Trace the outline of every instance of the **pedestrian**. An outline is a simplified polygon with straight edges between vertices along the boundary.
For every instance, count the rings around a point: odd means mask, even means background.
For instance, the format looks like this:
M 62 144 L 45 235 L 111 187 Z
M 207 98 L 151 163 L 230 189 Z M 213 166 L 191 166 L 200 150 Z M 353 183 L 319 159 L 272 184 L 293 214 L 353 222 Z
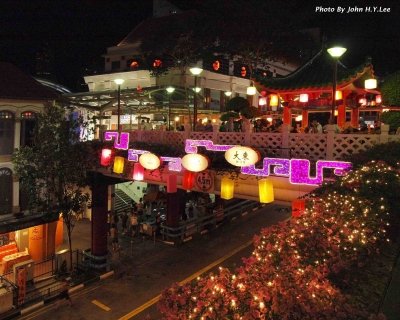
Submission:
M 123 234 L 126 234 L 127 232 L 128 213 L 128 210 L 126 210 L 122 213 L 121 217 L 121 221 L 122 229 Z
M 107 232 L 110 237 L 110 232 L 111 224 L 112 216 L 111 211 L 108 211 L 107 214 Z
M 115 223 L 112 223 L 111 226 L 110 232 L 111 236 L 112 248 L 113 251 L 117 251 L 119 247 L 118 244 L 118 231 L 117 227 Z
M 59 295 L 59 301 L 64 300 L 64 299 L 68 302 L 69 306 L 72 306 L 72 301 L 69 295 L 69 289 L 68 284 L 67 282 L 63 282 L 60 294 Z M 58 309 L 58 305 L 57 303 L 57 307 Z
M 135 237 L 138 233 L 138 227 L 139 225 L 137 212 L 135 211 L 134 210 L 131 214 L 130 222 L 131 226 L 131 233 L 132 237 Z

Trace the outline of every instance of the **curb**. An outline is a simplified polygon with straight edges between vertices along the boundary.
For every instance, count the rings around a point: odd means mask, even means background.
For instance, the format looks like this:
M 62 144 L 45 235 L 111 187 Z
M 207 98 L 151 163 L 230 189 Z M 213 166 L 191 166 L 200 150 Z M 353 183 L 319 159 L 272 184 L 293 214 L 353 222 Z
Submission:
M 10 320 L 22 315 L 25 315 L 38 309 L 53 302 L 58 299 L 60 294 L 49 298 L 45 298 L 41 301 L 29 306 L 22 309 L 17 309 L 7 315 L 0 315 L 3 320 Z M 106 279 L 111 276 L 114 275 L 114 270 L 113 270 L 106 273 L 89 280 L 83 283 L 68 289 L 68 294 L 70 294 L 79 290 L 95 282 Z

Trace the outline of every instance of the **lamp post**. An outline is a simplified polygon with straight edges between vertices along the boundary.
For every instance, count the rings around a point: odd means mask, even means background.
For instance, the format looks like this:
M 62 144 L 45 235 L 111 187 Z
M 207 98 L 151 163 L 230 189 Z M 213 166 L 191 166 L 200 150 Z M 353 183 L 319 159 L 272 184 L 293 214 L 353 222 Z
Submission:
M 337 64 L 338 60 L 347 50 L 346 48 L 340 47 L 334 47 L 327 49 L 327 50 L 329 54 L 330 54 L 333 59 L 334 63 L 332 90 L 332 98 L 331 113 L 329 121 L 330 124 L 334 124 L 336 103 L 336 96 L 337 76 Z
M 122 79 L 115 79 L 114 81 L 117 86 L 118 86 L 117 95 L 117 127 L 119 133 L 121 131 L 120 122 L 120 90 L 121 86 L 124 82 L 124 80 Z
M 197 76 L 201 74 L 203 70 L 203 69 L 198 67 L 189 68 L 191 73 L 194 77 L 194 100 L 193 119 L 193 123 L 192 130 L 194 131 L 197 121 L 197 92 L 198 94 L 197 87 Z
M 166 90 L 168 94 L 168 118 L 167 127 L 167 131 L 170 131 L 171 112 L 171 96 L 175 89 L 175 88 L 170 86 L 166 88 Z

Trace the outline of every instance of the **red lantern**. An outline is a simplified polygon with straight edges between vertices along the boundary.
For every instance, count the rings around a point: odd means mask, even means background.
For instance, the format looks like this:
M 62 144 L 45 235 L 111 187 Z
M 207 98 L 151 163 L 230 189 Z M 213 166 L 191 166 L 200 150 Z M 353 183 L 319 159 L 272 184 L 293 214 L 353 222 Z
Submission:
M 177 192 L 177 176 L 174 174 L 170 174 L 167 178 L 167 193 L 173 193 Z
M 134 163 L 134 166 L 132 170 L 132 179 L 138 181 L 143 181 L 144 177 L 144 167 L 139 163 Z
M 293 218 L 297 218 L 301 216 L 304 213 L 305 209 L 305 199 L 296 199 L 292 201 L 292 216 Z
M 241 69 L 241 75 L 242 77 L 246 77 L 247 73 L 247 70 L 245 66 L 242 66 Z
M 193 188 L 195 180 L 195 173 L 190 171 L 185 171 L 182 181 L 182 187 L 187 190 L 189 190 Z
M 104 166 L 109 166 L 111 162 L 112 149 L 108 149 L 104 148 L 106 149 L 102 149 L 101 156 L 101 165 Z
M 219 60 L 215 60 L 212 65 L 213 69 L 216 71 L 218 71 L 220 68 L 220 64 Z

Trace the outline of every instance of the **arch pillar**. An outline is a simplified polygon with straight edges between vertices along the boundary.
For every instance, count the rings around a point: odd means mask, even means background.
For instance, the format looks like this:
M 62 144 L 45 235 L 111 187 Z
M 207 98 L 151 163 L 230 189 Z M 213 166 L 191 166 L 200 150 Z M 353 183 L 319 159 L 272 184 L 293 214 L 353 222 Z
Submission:
M 288 125 L 290 128 L 292 124 L 291 117 L 291 111 L 290 107 L 286 106 L 284 106 L 283 111 L 283 124 Z
M 103 256 L 107 255 L 107 219 L 108 197 L 108 185 L 105 183 L 101 183 L 93 185 L 91 188 L 92 192 L 92 208 L 91 231 L 91 252 L 93 256 Z
M 346 120 L 346 106 L 343 104 L 342 104 L 338 106 L 338 112 L 337 123 L 338 127 L 343 128 Z
M 358 128 L 359 124 L 359 108 L 357 107 L 358 108 L 353 108 L 351 111 L 351 124 L 353 128 Z
M 307 128 L 309 124 L 308 117 L 308 111 L 307 109 L 303 109 L 302 112 L 302 127 L 303 129 Z

